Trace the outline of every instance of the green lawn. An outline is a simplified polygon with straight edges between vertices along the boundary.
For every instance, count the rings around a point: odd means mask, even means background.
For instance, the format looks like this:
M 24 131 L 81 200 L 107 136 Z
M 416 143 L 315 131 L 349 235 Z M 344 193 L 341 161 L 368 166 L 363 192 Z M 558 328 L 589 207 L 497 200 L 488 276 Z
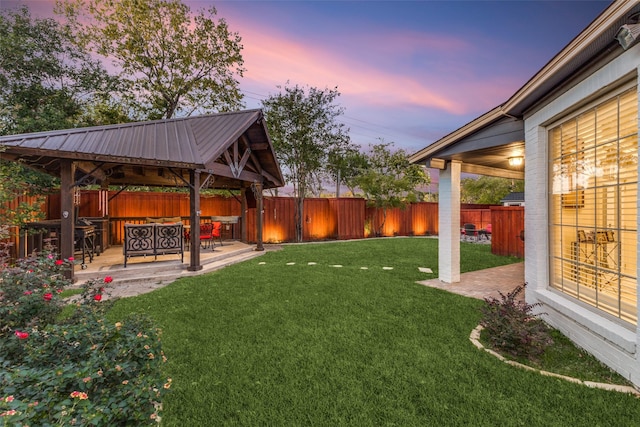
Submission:
M 119 301 L 111 314 L 114 320 L 126 312 L 141 311 L 150 314 L 163 330 L 163 348 L 168 358 L 167 375 L 173 378 L 172 392 L 166 400 L 163 426 L 259 425 L 282 426 L 462 426 L 637 426 L 640 419 L 640 399 L 629 395 L 590 388 L 512 367 L 475 348 L 469 341 L 469 333 L 479 323 L 481 301 L 418 285 L 416 281 L 437 277 L 437 240 L 424 238 L 394 238 L 330 243 L 295 245 L 210 274 L 181 280 L 151 293 Z M 466 244 L 462 246 L 462 272 L 509 263 L 517 260 L 492 255 L 488 246 Z M 419 272 L 418 267 L 433 268 L 432 276 Z

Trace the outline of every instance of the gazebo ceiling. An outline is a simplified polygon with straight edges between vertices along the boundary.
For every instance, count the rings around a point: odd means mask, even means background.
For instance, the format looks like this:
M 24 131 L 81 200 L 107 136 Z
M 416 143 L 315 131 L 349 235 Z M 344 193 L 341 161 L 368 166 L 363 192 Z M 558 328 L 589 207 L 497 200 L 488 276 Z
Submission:
M 257 109 L 237 112 L 164 120 L 72 129 L 6 136 L 0 137 L 0 146 L 4 147 L 1 158 L 17 161 L 35 169 L 60 177 L 61 159 L 72 159 L 77 165 L 76 181 L 86 184 L 149 186 L 188 186 L 190 170 L 200 171 L 209 188 L 242 188 L 246 182 L 262 182 L 265 188 L 275 188 L 285 184 L 263 120 L 262 110 Z

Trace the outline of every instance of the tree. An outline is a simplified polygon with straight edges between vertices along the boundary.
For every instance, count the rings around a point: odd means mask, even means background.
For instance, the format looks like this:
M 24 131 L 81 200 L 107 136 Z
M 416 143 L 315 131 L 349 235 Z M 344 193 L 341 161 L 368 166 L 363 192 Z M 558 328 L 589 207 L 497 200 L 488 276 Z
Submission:
M 136 99 L 130 100 L 136 111 L 146 119 L 157 119 L 188 115 L 195 111 L 204 112 L 228 111 L 242 107 L 242 98 L 236 78 L 244 73 L 241 39 L 237 33 L 231 33 L 224 19 L 215 20 L 217 10 L 212 7 L 192 15 L 189 7 L 178 0 L 58 0 L 55 12 L 66 15 L 79 43 L 102 56 L 113 60 L 113 64 L 120 72 L 119 76 L 128 84 Z
M 109 75 L 99 61 L 92 59 L 89 54 L 74 44 L 74 39 L 67 29 L 52 19 L 32 19 L 28 9 L 24 7 L 16 11 L 7 11 L 0 14 L 0 134 L 9 134 L 70 128 L 85 124 L 88 117 L 87 112 L 98 99 L 105 100 L 109 98 L 109 93 L 115 89 L 117 81 Z
M 319 189 L 322 175 L 327 169 L 329 153 L 338 153 L 349 145 L 348 129 L 336 120 L 345 110 L 333 103 L 339 95 L 337 88 L 320 90 L 313 87 L 304 88 L 296 85 L 280 87 L 281 93 L 269 97 L 262 102 L 267 126 L 278 159 L 282 166 L 285 179 L 293 185 L 296 202 L 295 220 L 296 224 L 296 241 L 302 241 L 303 221 L 303 208 L 304 198 Z
M 388 208 L 404 207 L 407 203 L 423 200 L 423 193 L 418 187 L 430 184 L 428 177 L 421 166 L 409 162 L 407 153 L 403 150 L 392 150 L 393 143 L 380 143 L 372 146 L 367 158 L 367 166 L 355 179 L 355 183 L 363 192 L 370 205 L 383 210 L 383 219 L 377 228 L 377 234 L 381 233 L 385 223 Z
M 66 28 L 53 19 L 32 19 L 28 9 L 24 7 L 16 11 L 3 11 L 0 15 L 0 134 L 11 134 L 69 128 L 90 124 L 103 124 L 105 117 L 90 113 L 99 105 L 111 103 L 109 95 L 117 83 L 104 69 L 99 62 L 91 58 L 89 54 L 75 45 L 71 35 Z M 2 206 L 6 206 L 21 196 L 37 196 L 49 193 L 59 182 L 51 176 L 28 168 L 18 163 L 0 160 L 0 201 Z M 0 214 L 0 223 L 15 225 L 38 218 L 42 198 L 34 204 L 22 203 L 13 210 L 3 210 Z
M 499 204 L 504 197 L 511 192 L 519 192 L 524 191 L 524 181 L 503 178 L 484 176 L 477 178 L 463 178 L 461 181 L 461 203 L 489 204 Z
M 330 178 L 336 182 L 336 197 L 340 197 L 339 189 L 342 184 L 348 188 L 352 195 L 356 195 L 356 186 L 355 179 L 360 171 L 367 167 L 367 159 L 366 155 L 362 153 L 355 147 L 350 146 L 338 151 L 333 151 L 329 153 L 328 164 Z
M 0 204 L 3 208 L 0 211 L 0 225 L 4 226 L 8 225 L 15 226 L 19 226 L 27 222 L 39 219 L 43 219 L 43 213 L 40 208 L 45 200 L 44 194 L 48 193 L 54 183 L 52 177 L 21 166 L 17 163 L 3 160 L 0 160 Z M 29 203 L 22 201 L 18 205 L 11 209 L 5 208 L 22 196 L 36 196 L 37 200 L 33 203 Z M 20 180 L 15 178 L 20 176 Z

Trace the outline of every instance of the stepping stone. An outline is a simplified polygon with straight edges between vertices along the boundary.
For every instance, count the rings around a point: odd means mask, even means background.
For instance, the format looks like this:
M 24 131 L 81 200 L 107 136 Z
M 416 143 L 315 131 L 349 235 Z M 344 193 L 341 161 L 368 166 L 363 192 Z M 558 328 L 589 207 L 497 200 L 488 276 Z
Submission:
M 340 268 L 344 266 L 341 265 L 330 265 L 331 267 Z
M 361 270 L 368 270 L 368 267 L 364 266 L 365 267 L 360 267 Z
M 261 265 L 265 265 L 267 263 L 263 261 L 264 262 L 260 262 L 257 264 Z
M 433 271 L 429 268 L 422 267 L 418 267 L 419 271 L 425 273 L 433 273 Z
M 308 265 L 315 265 L 318 263 L 314 262 L 308 262 Z
M 393 270 L 393 267 L 382 267 L 383 270 Z
M 288 262 L 290 263 L 286 263 L 286 265 L 295 265 L 295 262 Z

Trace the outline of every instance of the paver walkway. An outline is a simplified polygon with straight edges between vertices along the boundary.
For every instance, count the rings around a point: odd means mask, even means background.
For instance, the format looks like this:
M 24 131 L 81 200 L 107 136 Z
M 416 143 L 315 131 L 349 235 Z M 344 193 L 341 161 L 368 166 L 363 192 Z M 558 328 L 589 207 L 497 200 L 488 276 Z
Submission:
M 451 284 L 440 281 L 438 278 L 418 282 L 419 284 L 444 290 L 466 296 L 481 299 L 488 297 L 492 297 L 499 298 L 501 293 L 505 295 L 524 283 L 524 262 L 470 272 L 461 274 L 460 282 Z

